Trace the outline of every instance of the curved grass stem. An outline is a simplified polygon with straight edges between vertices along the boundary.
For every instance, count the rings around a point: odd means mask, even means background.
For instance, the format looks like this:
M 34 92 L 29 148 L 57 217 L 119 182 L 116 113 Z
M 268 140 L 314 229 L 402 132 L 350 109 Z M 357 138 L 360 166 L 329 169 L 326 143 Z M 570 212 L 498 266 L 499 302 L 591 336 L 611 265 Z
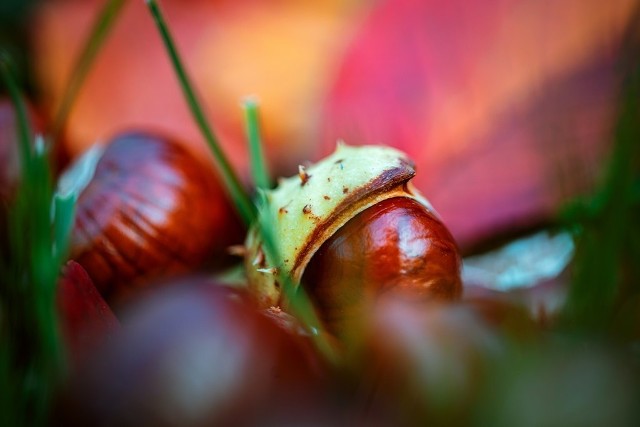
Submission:
M 107 0 L 103 8 L 97 18 L 94 24 L 91 32 L 74 67 L 62 99 L 57 111 L 51 130 L 51 139 L 55 142 L 58 138 L 64 127 L 73 105 L 87 76 L 96 57 L 108 35 L 126 0 Z
M 155 0 L 145 0 L 158 29 L 168 53 L 193 117 L 197 125 L 210 148 L 216 160 L 218 168 L 226 188 L 238 212 L 246 224 L 252 223 L 256 213 L 255 207 L 230 164 L 218 141 L 209 125 L 202 108 L 197 98 L 191 82 L 188 76 L 175 44 L 159 6 Z
M 6 226 L 9 250 L 5 258 L 1 258 L 2 270 L 0 276 L 0 394 L 8 398 L 0 400 L 0 425 L 46 425 L 55 390 L 64 370 L 64 362 L 58 327 L 58 317 L 56 309 L 56 284 L 62 256 L 55 256 L 50 212 L 52 199 L 52 181 L 48 155 L 42 139 L 36 140 L 32 150 L 31 135 L 25 105 L 6 58 L 0 59 L 0 73 L 14 104 L 16 115 L 22 169 L 18 189 L 9 206 Z M 61 237 L 60 244 L 66 248 L 66 240 Z

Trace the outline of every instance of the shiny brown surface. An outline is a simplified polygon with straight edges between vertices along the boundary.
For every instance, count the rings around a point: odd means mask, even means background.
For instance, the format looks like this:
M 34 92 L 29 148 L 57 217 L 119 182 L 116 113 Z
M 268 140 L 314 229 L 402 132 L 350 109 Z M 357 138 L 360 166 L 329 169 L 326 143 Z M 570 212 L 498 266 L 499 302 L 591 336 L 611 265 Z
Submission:
M 202 164 L 180 145 L 164 138 L 140 133 L 119 136 L 111 142 L 99 162 L 93 180 L 79 198 L 76 223 L 72 238 L 72 255 L 89 273 L 98 288 L 107 298 L 118 297 L 129 289 L 140 286 L 152 278 L 169 275 L 196 268 L 210 257 L 222 258 L 227 245 L 241 241 L 241 228 L 220 187 L 216 183 L 214 173 Z
M 382 202 L 366 210 L 352 219 L 323 245 L 313 257 L 304 274 L 302 282 L 331 332 L 341 331 L 345 322 L 363 315 L 362 311 L 381 296 L 389 292 L 400 293 L 419 300 L 457 300 L 461 294 L 460 270 L 461 260 L 454 240 L 444 225 L 416 201 L 406 198 L 394 198 Z

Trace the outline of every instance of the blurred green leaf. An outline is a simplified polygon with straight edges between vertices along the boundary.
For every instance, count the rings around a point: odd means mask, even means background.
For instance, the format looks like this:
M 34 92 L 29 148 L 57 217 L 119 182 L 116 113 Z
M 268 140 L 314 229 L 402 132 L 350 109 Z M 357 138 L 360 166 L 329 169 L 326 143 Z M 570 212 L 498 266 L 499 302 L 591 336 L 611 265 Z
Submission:
M 621 91 L 617 121 L 613 138 L 614 143 L 608 167 L 601 185 L 590 201 L 572 206 L 568 217 L 576 221 L 572 228 L 578 230 L 576 256 L 574 266 L 574 276 L 569 295 L 563 314 L 564 324 L 577 331 L 603 333 L 608 331 L 617 308 L 624 304 L 625 300 L 640 292 L 638 276 L 630 277 L 627 273 L 637 270 L 638 258 L 628 257 L 637 252 L 637 241 L 640 237 L 640 225 L 637 214 L 640 158 L 640 62 L 638 54 L 640 47 L 638 32 L 639 23 L 637 19 L 632 21 L 621 62 L 625 76 Z
M 23 166 L 17 192 L 9 207 L 7 225 L 9 249 L 6 259 L 2 260 L 0 283 L 0 358 L 0 395 L 9 396 L 5 407 L 0 407 L 4 425 L 46 425 L 54 393 L 64 369 L 56 308 L 56 287 L 61 264 L 64 260 L 60 252 L 55 253 L 54 243 L 59 248 L 66 248 L 68 244 L 68 231 L 73 221 L 73 200 L 61 203 L 60 223 L 53 226 L 51 215 L 53 199 L 53 183 L 48 149 L 40 136 L 31 145 L 25 105 L 11 69 L 4 60 L 0 65 L 2 78 L 11 96 L 17 116 L 21 161 Z

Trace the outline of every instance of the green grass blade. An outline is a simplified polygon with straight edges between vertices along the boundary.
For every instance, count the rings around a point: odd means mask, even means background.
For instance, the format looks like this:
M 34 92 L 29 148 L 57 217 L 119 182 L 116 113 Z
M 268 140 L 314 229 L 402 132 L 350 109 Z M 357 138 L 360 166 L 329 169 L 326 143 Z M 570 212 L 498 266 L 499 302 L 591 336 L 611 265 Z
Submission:
M 54 254 L 58 260 L 61 265 L 68 252 L 70 235 L 74 224 L 76 203 L 76 196 L 66 196 L 54 195 L 54 216 L 53 220 L 54 230 Z
M 245 113 L 245 125 L 249 148 L 251 163 L 251 168 L 253 180 L 256 188 L 263 189 L 271 188 L 272 183 L 266 166 L 260 133 L 258 103 L 257 99 L 253 97 L 249 97 L 244 100 L 243 105 Z
M 21 177 L 15 199 L 11 201 L 8 214 L 9 254 L 0 282 L 0 362 L 4 364 L 0 368 L 0 395 L 12 394 L 11 404 L 2 408 L 4 418 L 10 422 L 2 425 L 46 425 L 55 390 L 64 370 L 63 356 L 58 328 L 58 319 L 56 309 L 56 285 L 61 261 L 53 253 L 53 242 L 50 212 L 52 200 L 52 179 L 48 153 L 42 138 L 36 140 L 32 150 L 29 138 L 30 133 L 25 107 L 10 69 L 3 60 L 2 77 L 12 97 L 20 131 Z
M 85 44 L 77 61 L 74 67 L 53 123 L 51 134 L 52 140 L 56 141 L 63 129 L 72 107 L 89 72 L 114 23 L 119 15 L 126 0 L 107 0 L 93 25 L 91 33 Z
M 246 224 L 252 223 L 255 218 L 255 207 L 230 164 L 211 128 L 208 123 L 202 108 L 196 96 L 191 82 L 188 76 L 160 8 L 155 0 L 145 0 L 158 29 L 169 55 L 183 92 L 193 117 L 202 134 L 209 146 L 216 160 L 219 171 L 228 193 L 241 217 Z

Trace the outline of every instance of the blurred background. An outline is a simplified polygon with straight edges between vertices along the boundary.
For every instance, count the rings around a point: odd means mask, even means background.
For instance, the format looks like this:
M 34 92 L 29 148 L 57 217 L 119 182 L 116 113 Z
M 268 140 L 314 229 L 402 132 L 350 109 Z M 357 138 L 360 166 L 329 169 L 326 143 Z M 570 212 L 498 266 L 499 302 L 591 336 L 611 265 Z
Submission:
M 160 2 L 185 63 L 221 142 L 245 182 L 250 187 L 242 101 L 248 95 L 259 97 L 263 137 L 272 175 L 296 175 L 298 164 L 313 161 L 331 152 L 340 138 L 349 144 L 386 144 L 405 150 L 417 164 L 415 184 L 435 206 L 465 255 L 465 298 L 460 307 L 415 312 L 391 305 L 379 313 L 382 352 L 399 371 L 379 400 L 405 395 L 393 390 L 414 381 L 415 395 L 428 398 L 413 408 L 426 419 L 467 425 L 472 416 L 478 425 L 632 425 L 638 418 L 637 402 L 640 330 L 640 223 L 639 84 L 640 8 L 639 0 L 486 0 L 478 3 L 459 0 L 335 0 L 302 2 L 291 0 L 164 0 Z M 157 131 L 176 138 L 201 157 L 211 156 L 190 114 L 165 49 L 143 0 L 126 2 L 80 92 L 63 132 L 60 158 L 67 162 L 93 145 L 128 130 Z M 3 0 L 0 4 L 0 44 L 16 61 L 21 82 L 33 107 L 47 124 L 58 109 L 76 60 L 105 1 L 101 0 Z M 537 324 L 521 323 L 506 300 L 522 302 Z M 190 323 L 173 322 L 202 300 L 190 298 L 167 322 L 192 330 Z M 563 318 L 557 324 L 551 318 L 561 310 Z M 142 323 L 155 332 L 156 320 Z
M 608 156 L 621 78 L 619 66 L 623 36 L 638 9 L 637 0 L 489 1 L 481 2 L 397 0 L 378 1 L 364 0 L 299 2 L 287 0 L 239 1 L 162 1 L 179 47 L 215 127 L 234 164 L 247 175 L 247 158 L 240 101 L 249 94 L 260 98 L 266 151 L 274 174 L 293 175 L 298 164 L 331 152 L 338 138 L 350 144 L 388 144 L 405 150 L 416 161 L 418 173 L 415 183 L 433 203 L 465 252 L 472 252 L 503 235 L 534 228 L 549 221 L 569 198 L 591 191 Z M 67 151 L 74 157 L 92 144 L 127 128 L 156 128 L 175 135 L 203 156 L 209 153 L 190 116 L 161 41 L 142 0 L 127 3 L 75 104 L 65 134 Z M 34 97 L 49 115 L 57 108 L 74 62 L 103 1 L 6 1 L 2 5 L 2 38 L 15 46 Z

